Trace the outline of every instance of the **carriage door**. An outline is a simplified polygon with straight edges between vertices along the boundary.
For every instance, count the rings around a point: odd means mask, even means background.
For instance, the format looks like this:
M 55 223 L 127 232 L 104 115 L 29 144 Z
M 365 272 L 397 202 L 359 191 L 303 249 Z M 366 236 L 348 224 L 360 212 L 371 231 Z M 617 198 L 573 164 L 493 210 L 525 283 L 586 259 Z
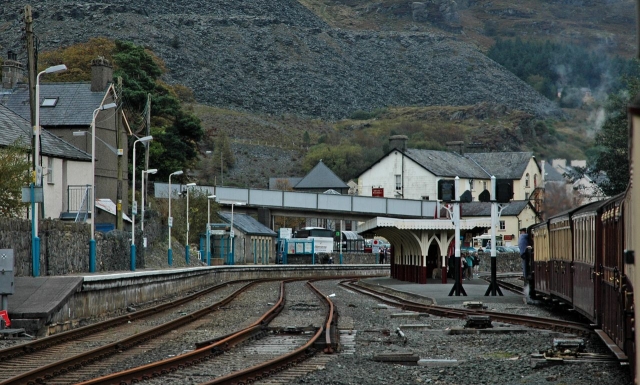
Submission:
M 624 325 L 624 321 L 622 312 L 623 306 L 623 300 L 621 292 L 623 253 L 623 225 L 620 215 L 620 203 L 619 201 L 607 206 L 603 215 L 604 228 L 603 257 L 603 262 L 601 280 L 602 296 L 600 304 L 601 304 L 599 313 L 601 317 L 603 330 L 610 336 L 615 337 L 614 342 L 621 348 L 625 345 L 622 340 Z

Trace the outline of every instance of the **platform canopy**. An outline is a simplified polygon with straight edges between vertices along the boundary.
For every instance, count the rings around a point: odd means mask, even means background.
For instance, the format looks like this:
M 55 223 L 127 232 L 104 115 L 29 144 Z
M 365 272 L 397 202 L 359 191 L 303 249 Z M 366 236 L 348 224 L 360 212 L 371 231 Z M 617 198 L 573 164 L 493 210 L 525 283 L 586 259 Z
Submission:
M 456 230 L 453 221 L 449 219 L 403 219 L 383 217 L 376 217 L 358 225 L 359 232 L 361 233 L 381 228 L 388 228 L 390 227 L 402 230 Z M 491 217 L 485 218 L 464 219 L 460 221 L 460 226 L 461 230 L 471 230 L 478 227 L 490 228 L 491 224 Z

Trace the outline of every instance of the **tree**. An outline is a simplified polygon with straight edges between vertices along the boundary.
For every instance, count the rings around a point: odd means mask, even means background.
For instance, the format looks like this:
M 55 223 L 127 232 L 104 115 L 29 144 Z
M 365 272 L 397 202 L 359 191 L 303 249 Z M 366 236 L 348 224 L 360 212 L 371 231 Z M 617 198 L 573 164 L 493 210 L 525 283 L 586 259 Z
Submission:
M 78 81 L 87 81 L 91 79 L 91 61 L 100 55 L 111 62 L 114 67 L 114 76 L 123 78 L 123 104 L 125 112 L 136 133 L 140 134 L 146 126 L 146 116 L 145 111 L 148 95 L 151 95 L 152 106 L 151 111 L 151 126 L 149 132 L 155 137 L 150 148 L 150 164 L 159 170 L 157 177 L 166 179 L 171 172 L 193 167 L 198 158 L 197 143 L 204 137 L 200 120 L 183 106 L 180 100 L 192 100 L 192 94 L 188 88 L 178 85 L 172 87 L 161 81 L 161 77 L 166 71 L 163 61 L 146 48 L 124 41 L 114 41 L 104 38 L 96 38 L 83 43 L 41 54 L 39 62 L 41 69 L 51 65 L 65 63 L 70 70 L 54 75 L 50 79 L 55 82 Z
M 568 184 L 563 182 L 559 183 L 547 183 L 545 187 L 545 194 L 543 208 L 545 219 L 578 206 L 581 204 L 581 198 L 577 192 Z
M 0 175 L 3 175 L 0 179 L 0 217 L 19 217 L 24 215 L 24 211 L 28 204 L 22 202 L 22 187 L 28 185 L 31 181 L 29 172 L 30 168 L 30 163 L 27 155 L 29 150 L 19 144 L 0 148 Z
M 611 196 L 625 191 L 629 180 L 628 139 L 628 125 L 627 108 L 632 96 L 640 94 L 640 78 L 636 77 L 625 78 L 626 90 L 609 96 L 606 107 L 607 117 L 601 131 L 596 135 L 596 144 L 602 148 L 596 158 L 596 162 L 588 171 L 589 175 L 596 181 L 601 180 L 597 184 L 607 196 Z M 601 171 L 605 173 L 607 178 L 597 178 Z
M 228 136 L 224 132 L 220 132 L 215 143 L 215 149 L 213 155 L 213 164 L 215 164 L 217 160 L 220 160 L 221 174 L 224 170 L 224 168 L 232 168 L 235 164 L 235 160 L 230 144 Z

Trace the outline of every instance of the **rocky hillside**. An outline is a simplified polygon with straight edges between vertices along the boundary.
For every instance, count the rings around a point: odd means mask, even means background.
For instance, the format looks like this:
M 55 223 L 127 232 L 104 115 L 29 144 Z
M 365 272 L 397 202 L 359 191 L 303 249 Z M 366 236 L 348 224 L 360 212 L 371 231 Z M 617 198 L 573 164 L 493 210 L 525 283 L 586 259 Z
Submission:
M 46 0 L 32 3 L 35 20 L 34 29 L 39 37 L 41 51 L 101 36 L 132 41 L 149 47 L 165 61 L 169 71 L 166 81 L 182 83 L 192 88 L 199 102 L 226 108 L 274 114 L 287 113 L 329 119 L 342 118 L 358 110 L 369 111 L 379 107 L 405 105 L 432 106 L 455 106 L 474 105 L 482 102 L 504 106 L 508 110 L 522 110 L 541 118 L 559 115 L 561 111 L 519 79 L 485 56 L 473 45 L 445 32 L 348 30 L 333 27 L 296 0 L 270 0 L 166 1 L 118 0 L 107 2 Z M 20 12 L 24 4 L 5 1 L 0 10 L 0 50 L 15 50 L 24 59 L 23 43 L 20 39 L 23 25 Z

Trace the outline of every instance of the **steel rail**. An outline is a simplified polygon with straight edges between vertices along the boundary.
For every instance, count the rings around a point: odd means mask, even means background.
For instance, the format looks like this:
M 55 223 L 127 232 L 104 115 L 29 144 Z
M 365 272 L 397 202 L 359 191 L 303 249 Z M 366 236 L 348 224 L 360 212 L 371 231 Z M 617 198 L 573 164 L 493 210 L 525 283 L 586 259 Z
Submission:
M 320 327 L 307 343 L 292 352 L 255 366 L 217 378 L 212 381 L 203 383 L 199 385 L 248 384 L 256 382 L 266 378 L 279 372 L 290 368 L 308 359 L 316 354 L 317 350 L 313 348 L 314 344 L 319 340 L 324 331 L 327 336 L 324 349 L 326 353 L 332 345 L 330 338 L 330 327 L 333 321 L 333 311 L 334 307 L 332 301 L 309 282 L 306 282 L 320 298 L 325 301 L 328 309 L 328 313 L 325 320 L 325 327 Z
M 58 361 L 5 380 L 0 383 L 2 385 L 37 384 L 56 377 L 67 372 L 76 370 L 100 360 L 131 348 L 155 337 L 166 333 L 171 330 L 189 323 L 216 310 L 216 309 L 229 303 L 239 295 L 251 287 L 263 281 L 255 280 L 240 288 L 226 298 L 212 305 L 187 315 L 153 328 L 126 338 L 63 360 Z
M 138 311 L 104 321 L 78 328 L 39 339 L 34 341 L 0 350 L 0 362 L 4 361 L 49 348 L 58 344 L 79 339 L 85 336 L 92 335 L 99 332 L 111 329 L 129 322 L 153 315 L 157 313 L 188 302 L 193 300 L 201 296 L 206 295 L 230 284 L 245 282 L 249 282 L 249 280 L 238 280 L 236 281 L 226 282 L 197 292 L 183 298 L 147 309 Z
M 354 280 L 350 280 L 339 283 L 344 287 L 375 298 L 380 301 L 409 311 L 424 312 L 440 316 L 454 318 L 465 318 L 469 315 L 489 315 L 491 319 L 496 321 L 527 326 L 541 329 L 552 330 L 583 335 L 590 334 L 593 330 L 585 324 L 576 322 L 559 320 L 548 318 L 504 313 L 481 310 L 463 309 L 456 309 L 433 305 L 427 305 L 403 299 L 397 296 L 385 293 L 381 293 L 369 288 L 366 288 L 353 284 Z
M 197 350 L 164 360 L 101 377 L 80 383 L 85 385 L 132 384 L 174 372 L 183 367 L 188 367 L 211 359 L 237 345 L 251 339 L 259 338 L 267 334 L 265 323 L 269 322 L 280 313 L 284 306 L 284 280 L 280 285 L 280 296 L 277 302 L 255 322 L 249 326 L 229 336 Z

